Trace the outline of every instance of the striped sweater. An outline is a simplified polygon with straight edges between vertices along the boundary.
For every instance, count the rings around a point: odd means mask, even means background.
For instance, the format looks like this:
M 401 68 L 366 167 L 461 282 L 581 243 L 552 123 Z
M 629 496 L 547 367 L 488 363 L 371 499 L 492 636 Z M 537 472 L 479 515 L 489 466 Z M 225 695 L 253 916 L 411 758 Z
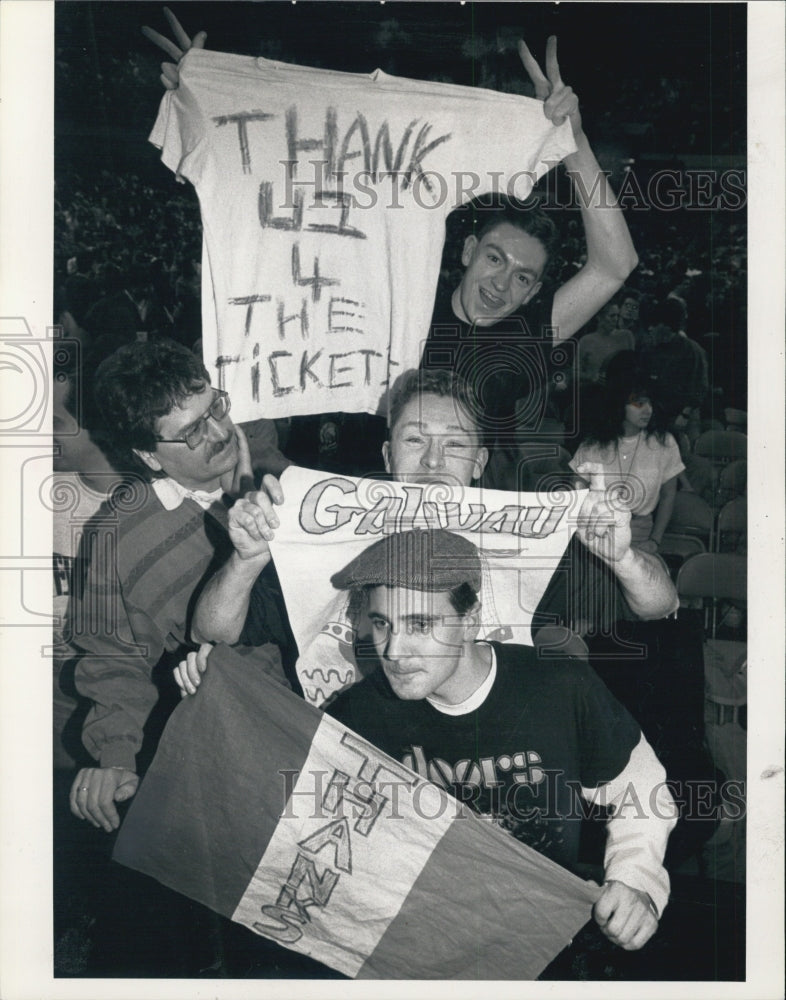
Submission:
M 87 750 L 103 767 L 120 766 L 134 770 L 135 757 L 142 744 L 144 725 L 159 696 L 151 674 L 164 651 L 174 652 L 189 639 L 190 621 L 199 590 L 230 554 L 232 547 L 226 529 L 227 508 L 218 501 L 206 512 L 193 499 L 185 498 L 174 510 L 165 508 L 150 485 L 139 482 L 133 494 L 128 491 L 105 504 L 86 527 L 81 544 L 87 547 L 85 580 L 70 603 L 67 640 L 79 658 L 74 675 L 78 691 L 93 703 L 83 725 L 82 739 Z M 263 669 L 285 683 L 278 650 L 269 645 L 252 651 Z

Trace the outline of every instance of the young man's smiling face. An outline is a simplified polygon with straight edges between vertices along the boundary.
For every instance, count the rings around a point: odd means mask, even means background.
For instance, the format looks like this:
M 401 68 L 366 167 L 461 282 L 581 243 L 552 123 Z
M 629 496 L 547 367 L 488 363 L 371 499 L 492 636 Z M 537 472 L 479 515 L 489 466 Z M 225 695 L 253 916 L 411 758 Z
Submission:
M 481 444 L 480 435 L 471 418 L 452 396 L 439 396 L 429 392 L 412 398 L 402 409 L 390 433 L 390 440 L 383 445 L 383 456 L 386 470 L 397 480 L 428 483 L 436 481 L 465 486 L 481 475 L 488 458 L 488 452 Z
M 543 274 L 547 261 L 547 253 L 541 241 L 508 222 L 502 222 L 478 239 L 474 235 L 466 238 L 462 255 L 462 262 L 466 269 L 453 299 L 454 310 L 461 319 L 482 326 L 488 326 L 508 316 L 531 300 L 541 288 Z
M 428 592 L 397 587 L 377 586 L 369 589 L 367 610 L 372 626 L 372 639 L 386 676 L 395 694 L 403 700 L 420 700 L 430 697 L 449 704 L 457 704 L 470 695 L 477 685 L 468 650 L 477 633 L 476 607 L 462 616 L 457 614 L 447 592 Z
M 204 438 L 193 451 L 184 441 L 161 441 L 154 452 L 136 452 L 153 471 L 162 471 L 188 489 L 211 492 L 219 487 L 222 475 L 233 469 L 239 458 L 238 446 L 234 426 L 228 414 L 218 420 L 207 415 L 217 396 L 215 390 L 208 384 L 202 390 L 187 397 L 165 416 L 158 419 L 156 431 L 160 438 L 173 439 L 181 438 L 203 420 Z

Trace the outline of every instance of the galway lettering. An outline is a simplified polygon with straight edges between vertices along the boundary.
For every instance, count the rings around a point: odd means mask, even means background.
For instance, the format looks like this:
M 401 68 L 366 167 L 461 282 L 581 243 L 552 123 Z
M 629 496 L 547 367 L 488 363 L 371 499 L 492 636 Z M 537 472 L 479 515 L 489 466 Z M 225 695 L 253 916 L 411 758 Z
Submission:
M 482 503 L 462 505 L 456 502 L 434 501 L 423 499 L 424 487 L 412 484 L 401 486 L 404 496 L 381 496 L 369 506 L 362 501 L 353 482 L 342 477 L 333 477 L 316 484 L 308 490 L 301 504 L 299 519 L 301 529 L 310 534 L 325 534 L 351 524 L 356 536 L 386 534 L 414 529 L 433 528 L 478 532 L 492 532 L 523 537 L 544 537 L 553 533 L 561 522 L 568 508 L 564 506 L 550 507 L 539 505 L 525 507 L 509 504 L 497 509 L 489 509 Z

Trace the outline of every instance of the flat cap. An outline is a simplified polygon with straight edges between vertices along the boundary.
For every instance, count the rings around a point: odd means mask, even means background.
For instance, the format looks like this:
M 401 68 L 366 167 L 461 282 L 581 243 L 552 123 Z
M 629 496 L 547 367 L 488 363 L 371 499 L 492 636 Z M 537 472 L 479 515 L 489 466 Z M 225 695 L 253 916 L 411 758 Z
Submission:
M 369 546 L 344 568 L 332 576 L 331 582 L 335 588 L 343 590 L 358 586 L 370 586 L 381 585 L 433 592 L 448 591 L 464 583 L 470 584 L 476 592 L 480 590 L 482 577 L 480 557 L 474 544 L 458 534 L 442 529 L 428 529 L 394 533 Z

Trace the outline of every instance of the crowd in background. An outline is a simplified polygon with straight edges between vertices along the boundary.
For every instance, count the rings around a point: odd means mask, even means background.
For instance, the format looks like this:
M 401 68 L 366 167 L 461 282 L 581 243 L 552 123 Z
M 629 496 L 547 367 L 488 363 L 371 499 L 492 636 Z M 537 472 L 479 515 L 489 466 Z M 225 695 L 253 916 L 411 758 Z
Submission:
M 84 341 L 105 354 L 143 330 L 150 336 L 168 336 L 192 348 L 201 338 L 200 293 L 201 225 L 197 200 L 191 187 L 155 186 L 134 174 L 115 175 L 106 170 L 90 183 L 72 175 L 57 185 L 55 204 L 55 242 L 56 319 L 71 335 L 78 328 L 90 336 Z M 628 220 L 641 263 L 625 286 L 651 301 L 661 301 L 672 295 L 683 300 L 687 310 L 684 332 L 708 354 L 710 390 L 706 400 L 709 420 L 728 407 L 746 410 L 747 299 L 746 226 L 739 213 L 678 212 L 665 217 L 653 209 L 642 219 L 633 214 Z M 584 251 L 582 228 L 574 210 L 556 209 L 562 239 L 549 269 L 549 280 L 558 286 L 580 267 Z M 449 223 L 443 270 L 457 269 L 462 232 L 452 232 Z M 593 321 L 579 335 L 579 339 L 595 330 Z M 140 313 L 138 321 L 130 307 L 132 299 Z
M 747 224 L 744 210 L 709 210 L 689 202 L 668 212 L 656 207 L 625 212 L 639 261 L 622 291 L 576 335 L 575 361 L 565 383 L 552 385 L 547 416 L 549 441 L 560 443 L 552 466 L 525 462 L 533 442 L 523 431 L 514 446 L 533 480 L 521 476 L 507 488 L 537 488 L 537 477 L 555 471 L 573 477 L 581 447 L 602 448 L 634 436 L 630 406 L 652 407 L 650 428 L 662 443 L 671 435 L 682 471 L 669 480 L 679 494 L 698 494 L 716 518 L 726 502 L 745 493 L 745 462 L 730 476 L 697 445 L 706 431 L 746 430 L 747 390 Z M 195 191 L 154 163 L 131 170 L 118 153 L 118 170 L 85 164 L 84 173 L 74 172 L 66 155 L 57 161 L 54 210 L 55 321 L 81 349 L 69 354 L 69 366 L 81 357 L 81 387 L 87 392 L 95 367 L 123 344 L 169 337 L 201 355 L 201 219 Z M 613 145 L 623 133 L 630 148 L 659 150 L 665 157 L 694 154 L 733 154 L 744 145 L 744 114 L 736 131 L 715 131 L 690 76 L 631 79 L 620 89 L 614 66 L 599 72 L 593 133 L 607 143 L 613 184 L 618 189 L 626 161 Z M 111 105 L 120 120 L 151 120 L 158 90 L 146 59 L 132 52 L 124 56 L 102 54 L 102 73 L 92 94 L 85 93 L 81 75 L 65 56 L 59 67 L 59 102 L 65 108 L 77 95 L 100 118 Z M 579 270 L 585 259 L 584 233 L 578 209 L 562 206 L 544 190 L 544 206 L 553 212 L 561 240 L 549 264 L 548 281 L 557 289 Z M 479 35 L 466 43 L 463 55 L 477 85 L 522 93 L 520 63 L 499 60 L 499 40 Z M 458 281 L 464 232 L 459 212 L 449 221 L 441 277 Z M 406 27 L 391 19 L 377 27 L 376 46 L 407 49 Z M 438 66 L 429 73 L 395 60 L 385 68 L 390 72 L 460 83 L 471 82 Z M 658 483 L 647 532 L 660 543 L 668 529 L 675 496 L 669 495 L 669 516 L 658 520 L 657 501 L 665 502 Z M 62 933 L 58 963 L 65 974 L 78 974 L 86 962 Z M 320 58 L 293 56 L 275 39 L 260 43 L 261 56 L 320 66 Z M 730 636 L 744 637 L 741 608 L 726 603 L 721 610 Z M 716 859 L 718 878 L 745 879 L 737 844 L 725 871 Z M 64 408 L 91 428 L 100 444 L 99 420 L 91 406 L 77 413 L 69 397 Z M 278 443 L 286 458 L 299 461 L 286 421 L 277 421 Z M 665 545 L 660 550 L 675 578 L 682 556 Z M 84 916 L 61 905 L 60 924 L 69 928 Z M 687 732 L 674 742 L 681 754 L 696 734 Z M 663 654 L 676 671 L 685 667 L 680 657 Z M 644 185 L 646 163 L 630 160 Z M 376 466 L 343 470 L 357 474 L 381 471 Z M 744 531 L 733 551 L 745 552 Z M 721 101 L 712 114 L 728 113 Z M 685 772 L 695 765 L 686 754 Z M 618 446 L 614 457 L 623 472 Z

